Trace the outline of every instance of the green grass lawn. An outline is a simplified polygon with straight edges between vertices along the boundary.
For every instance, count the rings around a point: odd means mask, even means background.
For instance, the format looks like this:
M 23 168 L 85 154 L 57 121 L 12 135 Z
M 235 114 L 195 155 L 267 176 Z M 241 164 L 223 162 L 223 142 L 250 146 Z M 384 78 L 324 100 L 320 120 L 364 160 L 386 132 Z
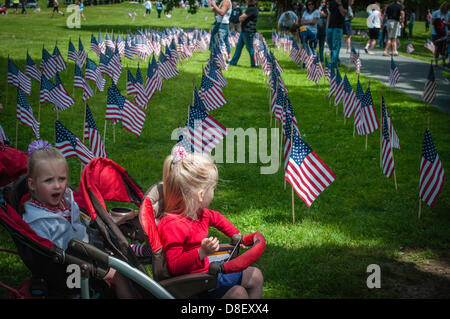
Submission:
M 327 98 L 328 88 L 323 79 L 318 87 L 306 78 L 306 70 L 298 69 L 287 53 L 271 46 L 271 25 L 267 15 L 261 14 L 257 28 L 264 36 L 284 70 L 282 77 L 288 87 L 302 137 L 338 177 L 308 208 L 298 196 L 294 195 L 295 225 L 292 221 L 291 190 L 289 183 L 284 189 L 284 173 L 281 167 L 276 174 L 261 175 L 260 167 L 270 165 L 259 161 L 250 164 L 247 146 L 246 163 L 218 163 L 220 182 L 210 208 L 221 212 L 244 233 L 259 231 L 267 238 L 266 251 L 256 264 L 264 273 L 264 298 L 407 298 L 412 296 L 411 291 L 418 291 L 417 297 L 449 298 L 441 288 L 449 286 L 449 278 L 424 270 L 423 266 L 439 261 L 448 267 L 450 223 L 450 189 L 446 183 L 435 206 L 422 205 L 422 217 L 418 220 L 418 196 L 419 170 L 423 138 L 428 117 L 432 135 L 446 172 L 450 172 L 450 152 L 449 115 L 373 80 L 370 87 L 378 114 L 381 91 L 384 96 L 402 147 L 394 152 L 398 190 L 394 186 L 394 180 L 385 178 L 380 167 L 380 134 L 378 130 L 368 137 L 368 149 L 365 150 L 365 137 L 353 136 L 353 126 L 350 119 L 345 124 L 341 105 L 338 114 Z M 172 26 L 187 28 L 197 27 L 210 30 L 213 14 L 203 9 L 193 16 L 180 9 L 173 11 L 171 19 L 157 19 L 154 11 L 150 19 L 143 17 L 144 8 L 138 7 L 136 21 L 132 22 L 126 15 L 131 5 L 121 4 L 85 8 L 86 19 L 79 30 L 67 30 L 64 17 L 49 18 L 51 11 L 43 7 L 42 12 L 0 17 L 0 66 L 3 110 L 0 114 L 0 123 L 14 144 L 16 135 L 16 90 L 11 85 L 6 89 L 7 55 L 24 71 L 27 49 L 36 64 L 40 63 L 42 46 L 51 52 L 56 42 L 63 56 L 67 60 L 68 40 L 76 41 L 80 36 L 88 52 L 91 34 L 97 36 L 98 32 L 133 33 L 140 28 L 160 29 Z M 197 52 L 179 68 L 180 76 L 163 82 L 162 92 L 157 92 L 150 102 L 142 135 L 138 138 L 117 125 L 114 142 L 111 122 L 107 124 L 106 145 L 108 157 L 125 167 L 144 189 L 161 180 L 163 162 L 175 143 L 171 138 L 172 131 L 186 119 L 188 107 L 192 99 L 192 83 L 200 85 L 202 68 L 209 57 L 209 52 Z M 270 118 L 267 86 L 261 69 L 250 69 L 248 53 L 244 50 L 238 65 L 223 73 L 230 84 L 224 88 L 224 95 L 229 102 L 221 108 L 210 114 L 228 128 L 270 128 Z M 19 258 L 0 253 L 0 280 L 14 286 L 30 275 Z M 77 88 L 74 93 L 77 104 L 59 114 L 60 121 L 80 138 L 82 133 L 84 106 L 81 99 L 82 92 Z M 41 105 L 41 137 L 53 144 L 55 114 L 50 103 Z M 103 136 L 106 91 L 91 98 L 88 102 L 100 131 Z M 366 284 L 367 265 L 378 264 L 381 268 L 381 289 L 369 289 Z M 17 147 L 25 152 L 33 137 L 31 130 L 20 123 Z M 72 157 L 69 161 L 71 185 L 77 186 L 80 176 L 80 161 Z M 74 63 L 68 62 L 68 69 L 60 75 L 68 91 L 72 93 Z M 39 85 L 33 81 L 33 91 L 29 100 L 36 115 L 39 102 Z M 5 230 L 0 228 L 0 247 L 14 248 L 14 244 Z M 355 89 L 357 78 L 354 71 L 343 67 L 340 72 L 347 75 Z M 117 87 L 124 93 L 126 86 L 126 75 L 123 71 Z M 135 73 L 137 66 L 124 57 L 122 63 Z M 433 282 L 437 283 L 431 293 L 420 288 Z M 370 79 L 360 76 L 365 91 Z M 146 62 L 139 64 L 144 75 L 148 67 Z M 88 56 L 98 62 L 94 52 Z M 212 230 L 224 242 L 224 236 Z

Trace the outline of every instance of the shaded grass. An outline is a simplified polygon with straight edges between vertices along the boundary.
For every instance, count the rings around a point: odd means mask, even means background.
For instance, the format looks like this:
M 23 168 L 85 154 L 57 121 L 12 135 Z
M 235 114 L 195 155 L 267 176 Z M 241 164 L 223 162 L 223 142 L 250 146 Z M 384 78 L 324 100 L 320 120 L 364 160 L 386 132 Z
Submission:
M 319 88 L 306 78 L 306 71 L 298 68 L 286 53 L 271 47 L 284 70 L 282 76 L 288 88 L 302 136 L 337 176 L 336 180 L 320 195 L 309 209 L 298 196 L 294 196 L 296 224 L 292 224 L 291 191 L 289 184 L 284 188 L 283 171 L 268 175 L 260 175 L 260 168 L 268 163 L 248 163 L 249 152 L 246 146 L 246 163 L 218 163 L 220 181 L 210 208 L 221 212 L 243 233 L 262 232 L 268 241 L 266 251 L 256 264 L 264 273 L 264 298 L 370 298 L 403 297 L 389 281 L 382 289 L 371 290 L 366 287 L 366 266 L 396 259 L 401 247 L 410 247 L 433 254 L 436 249 L 449 249 L 449 189 L 446 184 L 435 207 L 423 206 L 421 221 L 417 219 L 420 155 L 427 116 L 430 120 L 430 129 L 445 170 L 449 171 L 450 140 L 449 129 L 449 115 L 394 90 L 388 92 L 384 84 L 371 80 L 371 89 L 378 116 L 380 101 L 379 91 L 383 88 L 391 116 L 402 146 L 401 150 L 394 150 L 398 188 L 396 192 L 392 179 L 386 179 L 379 166 L 379 130 L 368 137 L 368 149 L 365 151 L 365 137 L 353 136 L 352 120 L 344 121 L 341 105 L 337 115 L 334 106 L 329 106 L 327 85 L 322 80 Z M 180 123 L 184 123 L 192 96 L 192 83 L 200 86 L 201 70 L 209 56 L 209 52 L 198 52 L 180 68 L 180 75 L 163 83 L 162 92 L 157 92 L 150 102 L 142 135 L 138 138 L 116 125 L 114 142 L 112 125 L 107 123 L 106 146 L 108 157 L 125 167 L 144 189 L 161 179 L 163 162 L 176 141 L 171 141 L 171 133 Z M 88 51 L 91 33 L 108 31 L 135 32 L 139 27 L 162 28 L 174 25 L 184 28 L 196 27 L 209 29 L 212 18 L 210 11 L 203 10 L 187 19 L 184 10 L 174 10 L 172 19 L 150 19 L 150 24 L 139 15 L 133 25 L 126 16 L 126 6 L 88 7 L 85 13 L 88 19 L 79 30 L 66 30 L 63 17 L 48 19 L 50 11 L 26 16 L 8 16 L 2 21 L 5 26 L 0 32 L 0 69 L 4 75 L 0 80 L 0 86 L 6 90 L 7 55 L 23 70 L 27 50 L 38 65 L 43 44 L 51 52 L 57 38 L 60 53 L 66 58 L 68 40 L 82 39 L 84 47 Z M 228 128 L 270 128 L 267 85 L 261 69 L 251 69 L 248 55 L 245 49 L 237 66 L 223 72 L 229 83 L 223 90 L 228 103 L 220 109 L 212 111 L 211 115 Z M 0 280 L 15 285 L 27 277 L 28 272 L 17 257 L 1 256 Z M 59 113 L 60 121 L 79 137 L 82 133 L 83 106 L 80 89 L 75 89 L 76 104 L 66 111 Z M 0 123 L 11 140 L 15 143 L 15 89 L 9 85 L 7 104 L 3 95 L 4 109 L 0 115 Z M 54 113 L 46 102 L 41 107 L 41 138 L 54 143 Z M 97 93 L 88 103 L 103 137 L 106 92 Z M 25 150 L 33 137 L 30 129 L 20 125 L 17 148 Z M 69 161 L 71 185 L 77 186 L 80 175 L 80 161 L 72 157 Z M 70 62 L 60 78 L 72 94 L 74 64 Z M 258 27 L 270 45 L 270 24 L 266 14 L 261 14 Z M 33 93 L 29 100 L 36 114 L 39 101 L 39 86 L 33 81 Z M 14 247 L 9 235 L 0 229 L 0 247 Z M 351 69 L 341 68 L 355 87 L 357 77 Z M 126 77 L 122 74 L 118 86 L 123 93 L 126 86 Z M 361 75 L 360 80 L 364 89 L 368 87 L 369 79 Z M 136 65 L 124 58 L 124 63 L 135 73 Z M 145 74 L 148 65 L 140 63 L 141 72 Z M 222 234 L 212 230 L 223 241 L 229 241 Z M 228 139 L 223 141 L 225 157 Z M 419 286 L 422 276 L 414 279 Z M 99 61 L 91 51 L 90 58 Z M 30 29 L 30 20 L 36 28 Z

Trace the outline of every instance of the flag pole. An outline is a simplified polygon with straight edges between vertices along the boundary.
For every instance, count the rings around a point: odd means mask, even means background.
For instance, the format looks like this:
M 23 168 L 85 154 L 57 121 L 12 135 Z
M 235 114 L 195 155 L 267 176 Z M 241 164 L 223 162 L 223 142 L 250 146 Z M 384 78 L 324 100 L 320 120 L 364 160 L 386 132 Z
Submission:
M 8 93 L 8 85 L 9 87 L 8 80 L 8 75 L 7 73 L 6 87 L 5 102 L 5 107 L 4 105 L 5 109 L 7 107 Z M 8 63 L 9 61 L 9 53 L 8 55 Z
M 380 91 L 380 169 L 382 166 L 382 139 L 383 123 L 382 106 L 382 102 L 383 98 L 381 88 Z M 389 126 L 388 129 L 389 131 Z
M 291 195 L 292 211 L 293 225 L 295 222 L 295 217 L 294 200 L 294 189 L 292 185 L 291 186 Z M 291 120 L 291 142 L 290 140 L 291 148 L 290 147 L 292 153 L 293 136 L 293 123 Z M 284 179 L 284 180 L 286 184 L 286 179 Z
M 20 149 L 18 147 L 18 131 L 19 121 L 20 120 L 16 119 L 16 142 L 15 146 L 16 144 L 16 149 Z
M 385 124 L 388 125 L 388 129 L 389 141 L 391 145 L 392 160 L 394 164 L 394 172 L 393 170 L 394 181 L 395 189 L 398 190 L 397 183 L 395 167 L 394 153 L 392 144 L 392 140 L 390 130 L 389 123 L 387 123 Z M 386 122 L 387 122 L 387 113 L 386 115 Z M 380 154 L 380 159 L 381 157 L 381 152 Z
M 419 220 L 421 216 L 422 204 L 422 200 L 420 196 L 420 188 L 419 191 L 419 205 L 418 218 Z M 426 128 L 430 129 L 429 128 L 429 125 L 430 119 L 428 115 L 427 120 L 427 124 Z M 419 180 L 419 185 L 420 183 L 420 178 Z

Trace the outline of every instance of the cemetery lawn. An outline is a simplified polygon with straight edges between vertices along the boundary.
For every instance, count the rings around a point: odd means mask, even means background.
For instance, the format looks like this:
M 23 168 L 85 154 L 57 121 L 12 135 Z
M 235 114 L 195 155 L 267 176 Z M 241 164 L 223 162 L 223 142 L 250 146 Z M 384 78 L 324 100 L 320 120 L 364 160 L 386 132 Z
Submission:
M 256 162 L 250 162 L 249 145 L 250 137 L 246 139 L 245 163 L 238 163 L 236 141 L 226 137 L 223 142 L 223 162 L 218 161 L 219 181 L 210 208 L 221 212 L 243 233 L 261 232 L 266 237 L 267 249 L 256 264 L 265 275 L 263 298 L 447 298 L 450 285 L 449 265 L 450 261 L 450 188 L 447 180 L 435 205 L 430 208 L 423 202 L 420 220 L 418 190 L 422 144 L 428 117 L 430 130 L 445 171 L 450 173 L 450 115 L 373 80 L 369 84 L 375 106 L 380 119 L 380 94 L 384 96 L 402 148 L 394 151 L 397 185 L 396 191 L 393 178 L 387 180 L 380 167 L 380 130 L 368 136 L 367 150 L 365 136 L 353 136 L 353 120 L 348 118 L 345 123 L 341 104 L 337 111 L 327 98 L 329 88 L 324 78 L 318 87 L 306 78 L 306 70 L 297 68 L 287 52 L 274 48 L 271 42 L 271 25 L 268 14 L 260 14 L 258 29 L 264 36 L 284 70 L 281 76 L 287 85 L 302 137 L 336 175 L 336 179 L 309 207 L 294 193 L 295 224 L 293 220 L 290 184 L 284 185 L 283 164 L 275 174 L 261 174 L 261 168 L 270 166 L 256 155 Z M 74 62 L 67 60 L 68 42 L 70 38 L 77 49 L 79 36 L 89 57 L 98 63 L 98 58 L 89 48 L 91 34 L 134 33 L 140 28 L 159 29 L 176 26 L 186 29 L 196 27 L 209 30 L 213 19 L 212 11 L 202 9 L 195 15 L 189 15 L 182 9 L 175 9 L 170 18 L 157 19 L 155 10 L 149 18 L 143 16 L 144 8 L 125 4 L 85 7 L 86 21 L 81 21 L 81 29 L 68 29 L 65 22 L 68 15 L 50 18 L 51 10 L 42 5 L 39 14 L 30 9 L 28 14 L 1 16 L 0 45 L 1 102 L 5 108 L 0 112 L 0 122 L 10 140 L 16 145 L 16 88 L 6 85 L 8 55 L 21 70 L 25 69 L 27 50 L 35 63 L 39 65 L 43 45 L 51 53 L 56 43 L 69 67 L 61 73 L 62 83 L 77 102 L 69 109 L 59 113 L 59 120 L 78 137 L 82 137 L 84 108 L 81 89 L 73 89 Z M 171 139 L 172 131 L 185 121 L 192 98 L 192 85 L 200 86 L 202 71 L 210 52 L 196 52 L 192 59 L 184 60 L 178 77 L 163 81 L 162 91 L 156 93 L 148 105 L 146 122 L 139 138 L 125 130 L 119 123 L 114 132 L 111 123 L 107 122 L 106 145 L 108 157 L 124 167 L 144 189 L 161 180 L 163 163 L 176 141 Z M 256 131 L 259 138 L 265 129 L 268 133 L 266 154 L 270 154 L 271 136 L 269 128 L 276 124 L 269 111 L 269 96 L 266 78 L 261 69 L 251 69 L 248 54 L 244 48 L 239 64 L 223 72 L 229 84 L 223 91 L 228 103 L 209 114 L 228 128 Z M 29 276 L 29 272 L 18 257 L 0 252 L 0 280 L 15 287 Z M 55 144 L 55 113 L 48 102 L 41 105 L 41 138 Z M 100 132 L 103 138 L 106 91 L 97 93 L 88 102 Z M 381 289 L 369 289 L 366 283 L 368 277 L 367 266 L 378 264 L 381 270 Z M 19 124 L 17 148 L 25 152 L 33 138 L 31 129 Z M 80 160 L 69 158 L 70 184 L 77 188 L 80 177 Z M 135 74 L 137 65 L 123 56 L 123 71 L 117 87 L 126 93 L 126 66 Z M 32 95 L 28 99 L 36 116 L 39 106 L 39 84 L 33 80 Z M 0 228 L 0 247 L 15 249 L 14 244 L 6 230 Z M 357 78 L 353 70 L 342 67 L 341 74 L 346 74 L 355 90 Z M 361 76 L 360 81 L 365 91 L 368 87 L 369 78 Z M 223 243 L 229 240 L 213 229 L 210 234 L 216 235 Z M 143 61 L 139 66 L 145 78 L 148 61 Z M 133 9 L 137 14 L 134 23 L 126 14 Z M 421 47 L 416 45 L 417 58 L 421 58 Z M 111 84 L 107 78 L 106 89 Z

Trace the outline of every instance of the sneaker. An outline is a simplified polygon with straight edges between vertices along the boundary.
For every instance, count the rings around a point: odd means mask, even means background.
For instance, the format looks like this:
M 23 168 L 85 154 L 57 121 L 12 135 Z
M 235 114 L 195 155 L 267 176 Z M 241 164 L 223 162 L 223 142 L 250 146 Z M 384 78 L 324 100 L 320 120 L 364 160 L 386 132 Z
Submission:
M 364 48 L 365 53 L 368 54 L 369 54 L 369 52 L 367 48 Z

